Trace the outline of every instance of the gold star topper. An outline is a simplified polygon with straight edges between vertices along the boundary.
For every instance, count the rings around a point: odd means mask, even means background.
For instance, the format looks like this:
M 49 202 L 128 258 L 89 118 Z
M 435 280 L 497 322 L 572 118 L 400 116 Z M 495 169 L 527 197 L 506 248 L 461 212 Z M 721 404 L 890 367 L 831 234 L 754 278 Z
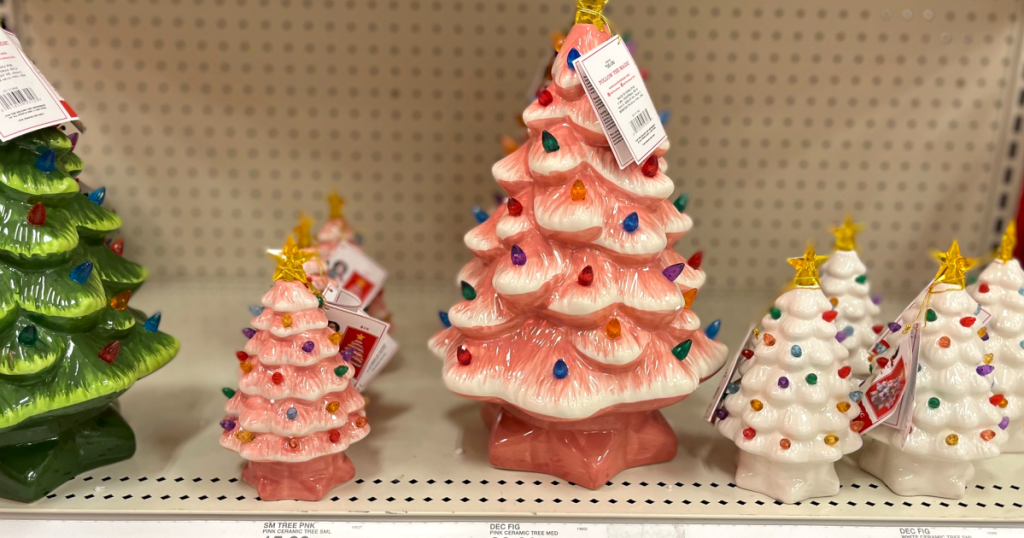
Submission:
M 299 224 L 292 230 L 297 240 L 297 247 L 301 249 L 311 248 L 312 244 L 311 230 L 312 224 L 312 220 L 303 212 L 299 212 Z
M 793 285 L 799 288 L 816 288 L 820 287 L 820 279 L 818 271 L 818 267 L 827 259 L 827 256 L 816 255 L 813 245 L 809 245 L 802 258 L 789 258 L 788 261 L 796 270 L 796 275 L 793 281 Z
M 575 19 L 575 24 L 592 24 L 598 28 L 598 30 L 603 30 L 608 21 L 602 12 L 604 7 L 608 0 L 577 0 L 577 5 Z
M 949 250 L 945 253 L 939 252 L 935 254 L 941 265 L 935 277 L 935 283 L 942 283 L 953 284 L 961 288 L 966 287 L 965 276 L 966 272 L 975 264 L 976 260 L 964 257 L 961 254 L 958 242 L 954 240 Z
M 840 251 L 851 251 L 856 250 L 855 238 L 857 233 L 863 229 L 862 225 L 855 224 L 852 220 L 851 216 L 847 215 L 845 221 L 840 227 L 831 229 L 835 239 L 835 250 Z
M 344 219 L 343 210 L 346 200 L 340 196 L 339 196 L 337 192 L 333 192 L 328 196 L 327 200 L 330 206 L 329 219 Z
M 1008 262 L 1013 259 L 1017 241 L 1016 226 L 1015 221 L 1010 221 L 1001 240 L 1000 247 L 997 249 L 996 258 L 1004 262 Z
M 315 257 L 315 253 L 305 252 L 299 249 L 293 236 L 289 235 L 284 248 L 279 252 L 270 252 L 271 256 L 275 258 L 278 262 L 273 278 L 275 280 L 297 281 L 308 285 L 308 281 L 303 267 L 303 263 Z

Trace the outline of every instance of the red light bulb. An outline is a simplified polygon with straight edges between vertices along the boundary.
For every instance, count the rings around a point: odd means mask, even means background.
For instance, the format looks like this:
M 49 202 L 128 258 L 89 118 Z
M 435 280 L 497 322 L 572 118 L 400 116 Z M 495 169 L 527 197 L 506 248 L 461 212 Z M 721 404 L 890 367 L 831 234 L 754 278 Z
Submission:
M 123 239 L 118 239 L 112 243 L 110 247 L 110 250 L 119 255 L 123 255 L 124 244 Z
M 506 203 L 509 216 L 520 216 L 523 211 L 523 206 L 519 201 L 514 198 L 510 197 Z
M 472 361 L 472 355 L 468 349 L 464 346 L 460 346 L 457 350 L 457 359 L 460 364 L 465 366 L 469 365 Z
M 37 226 L 43 226 L 46 221 L 46 207 L 40 202 L 32 206 L 27 217 L 27 221 L 30 225 Z
M 244 351 L 236 351 L 236 356 L 239 361 L 244 361 L 248 359 L 249 355 Z
M 578 284 L 585 287 L 589 287 L 593 283 L 594 277 L 594 273 L 592 267 L 589 265 L 582 269 L 578 277 Z
M 652 155 L 642 164 L 641 170 L 644 176 L 651 178 L 655 177 L 659 171 L 659 160 L 657 156 Z
M 690 257 L 687 263 L 692 270 L 698 270 L 702 262 L 703 255 L 702 251 L 698 251 Z
M 542 106 L 546 106 L 550 105 L 553 101 L 553 97 L 551 93 L 545 88 L 540 88 L 536 93 L 538 103 Z
M 272 376 L 272 381 L 275 385 L 279 385 L 283 383 L 284 379 L 284 375 L 279 372 L 275 372 Z

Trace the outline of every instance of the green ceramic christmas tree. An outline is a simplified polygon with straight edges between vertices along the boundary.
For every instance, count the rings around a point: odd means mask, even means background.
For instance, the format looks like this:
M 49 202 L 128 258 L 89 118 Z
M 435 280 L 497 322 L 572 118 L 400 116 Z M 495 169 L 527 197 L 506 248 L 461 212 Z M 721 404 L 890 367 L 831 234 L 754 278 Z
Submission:
M 72 140 L 55 127 L 26 134 L 0 146 L 0 414 L 0 497 L 26 502 L 37 500 L 78 473 L 132 457 L 136 447 L 133 433 L 112 403 L 138 379 L 155 371 L 174 357 L 180 344 L 172 337 L 158 331 L 160 313 L 150 317 L 127 306 L 131 296 L 145 281 L 146 269 L 122 258 L 123 243 L 105 244 L 105 237 L 120 228 L 121 218 L 103 207 L 104 188 L 84 196 L 75 178 L 82 170 L 82 160 L 74 154 Z

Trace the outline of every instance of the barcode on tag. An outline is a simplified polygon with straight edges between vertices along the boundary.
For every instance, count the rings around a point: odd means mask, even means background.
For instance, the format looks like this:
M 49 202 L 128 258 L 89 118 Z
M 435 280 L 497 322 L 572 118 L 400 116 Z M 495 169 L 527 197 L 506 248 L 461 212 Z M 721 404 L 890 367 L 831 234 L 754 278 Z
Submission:
M 29 88 L 17 89 L 2 93 L 0 93 L 0 105 L 6 110 L 11 110 L 31 103 L 40 101 L 39 97 Z
M 630 119 L 630 124 L 633 130 L 634 135 L 642 128 L 648 124 L 651 120 L 651 116 L 648 110 L 641 110 L 639 114 L 631 120 Z
M 631 159 L 632 155 L 624 138 L 618 129 L 608 108 L 600 96 L 589 77 L 582 71 L 578 71 L 586 93 L 600 120 L 603 128 L 609 141 L 609 144 L 615 156 L 620 167 L 624 167 Z

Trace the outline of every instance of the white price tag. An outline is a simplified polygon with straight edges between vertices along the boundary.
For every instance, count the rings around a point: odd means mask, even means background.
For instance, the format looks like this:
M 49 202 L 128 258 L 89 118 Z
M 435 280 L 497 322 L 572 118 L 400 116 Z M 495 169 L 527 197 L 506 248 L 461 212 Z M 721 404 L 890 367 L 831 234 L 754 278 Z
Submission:
M 78 116 L 56 91 L 37 68 L 24 54 L 17 39 L 14 34 L 5 30 L 0 36 L 0 139 L 5 142 L 22 135 L 48 127 L 78 120 Z
M 327 276 L 340 283 L 343 289 L 352 293 L 360 299 L 362 308 L 366 308 L 376 297 L 382 289 L 387 278 L 387 271 L 360 248 L 356 245 L 347 241 L 342 241 L 328 256 L 325 261 Z
M 644 83 L 640 72 L 625 43 L 620 36 L 616 36 L 573 62 L 588 96 L 597 113 L 621 169 L 633 162 L 641 165 L 667 137 L 666 133 Z
M 337 288 L 332 284 L 323 293 L 327 308 L 325 310 L 329 327 L 343 336 L 339 344 L 341 355 L 354 368 L 353 383 L 357 391 L 362 392 L 390 361 L 399 349 L 397 342 L 388 334 L 389 324 L 370 316 L 364 311 L 359 309 L 359 299 L 351 293 Z
M 903 434 L 900 439 L 904 441 L 910 432 L 914 401 L 916 377 L 919 351 L 919 326 L 915 324 L 907 330 L 907 336 L 901 340 L 892 357 L 875 357 L 876 368 L 873 377 L 861 385 L 862 396 L 858 404 L 862 411 L 856 419 L 863 425 L 859 431 L 862 435 L 882 424 L 900 430 Z

